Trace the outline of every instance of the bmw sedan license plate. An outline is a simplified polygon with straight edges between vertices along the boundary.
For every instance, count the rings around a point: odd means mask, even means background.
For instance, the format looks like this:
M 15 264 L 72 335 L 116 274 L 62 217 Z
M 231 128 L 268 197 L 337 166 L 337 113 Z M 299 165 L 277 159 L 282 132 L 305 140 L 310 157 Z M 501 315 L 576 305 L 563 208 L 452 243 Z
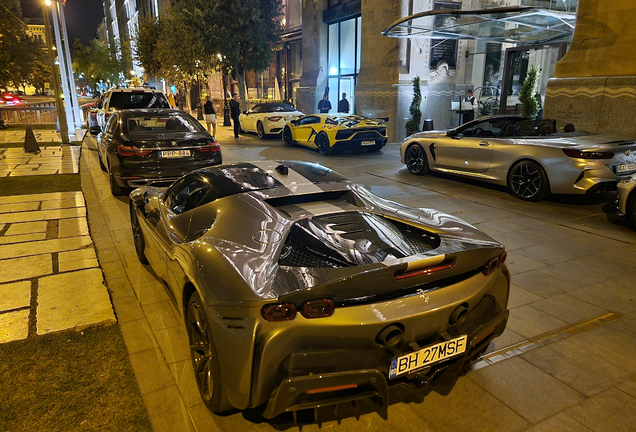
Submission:
M 160 157 L 163 158 L 176 158 L 189 157 L 190 155 L 190 150 L 171 150 L 167 151 L 160 151 Z
M 417 351 L 393 359 L 391 365 L 389 372 L 389 378 L 394 378 L 402 374 L 410 372 L 449 358 L 456 356 L 465 352 L 467 348 L 467 334 L 460 337 L 428 346 Z
M 627 163 L 629 164 L 625 164 L 617 165 L 616 169 L 616 173 L 619 174 L 627 173 L 629 172 L 636 171 L 636 163 Z
M 375 145 L 375 141 L 362 141 L 361 145 L 364 146 L 370 146 Z

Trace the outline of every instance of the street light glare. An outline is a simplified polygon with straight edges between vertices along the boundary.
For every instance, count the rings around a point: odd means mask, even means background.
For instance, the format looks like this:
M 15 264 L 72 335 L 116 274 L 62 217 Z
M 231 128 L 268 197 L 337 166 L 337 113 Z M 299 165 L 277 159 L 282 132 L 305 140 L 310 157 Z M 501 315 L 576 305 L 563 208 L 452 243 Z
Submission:
M 51 6 L 52 3 L 51 0 L 45 0 L 45 5 L 47 6 Z

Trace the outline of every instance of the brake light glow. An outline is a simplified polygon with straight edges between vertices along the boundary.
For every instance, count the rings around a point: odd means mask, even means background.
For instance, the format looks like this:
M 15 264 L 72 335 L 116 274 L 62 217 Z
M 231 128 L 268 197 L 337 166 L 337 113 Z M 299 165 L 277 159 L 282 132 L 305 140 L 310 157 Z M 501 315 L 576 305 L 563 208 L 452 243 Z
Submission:
M 204 146 L 196 148 L 194 149 L 198 152 L 202 152 L 200 153 L 207 152 L 218 152 L 222 149 L 220 149 L 220 144 L 217 142 L 209 142 L 204 145 Z
M 275 304 L 267 305 L 263 306 L 261 312 L 263 317 L 268 321 L 285 321 L 292 320 L 296 317 L 297 311 L 296 306 L 292 303 L 283 303 L 281 304 Z
M 507 256 L 507 252 L 505 251 L 493 258 L 488 261 L 488 262 L 484 267 L 482 271 L 484 275 L 489 275 L 491 274 L 500 267 L 505 264 Z
M 611 159 L 614 157 L 614 153 L 608 152 L 582 152 L 578 150 L 570 149 L 562 149 L 564 153 L 568 156 L 573 158 L 590 159 Z
M 120 156 L 124 157 L 139 156 L 146 156 L 152 153 L 152 150 L 144 150 L 134 146 L 127 146 L 119 145 L 117 148 L 117 152 Z
M 301 314 L 306 318 L 315 318 L 328 317 L 334 314 L 335 308 L 335 304 L 333 300 L 326 298 L 314 300 L 304 302 L 301 306 L 300 309 Z
M 282 119 L 282 116 L 273 116 L 271 117 L 267 117 L 268 120 L 273 122 L 277 122 Z

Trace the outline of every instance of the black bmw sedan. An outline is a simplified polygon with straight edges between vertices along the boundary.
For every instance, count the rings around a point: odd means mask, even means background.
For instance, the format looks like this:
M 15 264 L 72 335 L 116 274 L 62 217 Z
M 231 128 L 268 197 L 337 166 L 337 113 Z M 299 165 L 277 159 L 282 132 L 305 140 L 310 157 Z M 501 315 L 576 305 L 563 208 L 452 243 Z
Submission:
M 198 121 L 188 114 L 182 111 L 167 109 L 136 109 L 117 111 L 111 116 L 104 131 L 97 136 L 97 144 L 101 168 L 109 174 L 110 187 L 113 195 L 123 195 L 133 188 L 146 185 L 168 185 L 189 171 L 206 166 L 221 164 L 222 160 L 220 145 L 205 129 Z

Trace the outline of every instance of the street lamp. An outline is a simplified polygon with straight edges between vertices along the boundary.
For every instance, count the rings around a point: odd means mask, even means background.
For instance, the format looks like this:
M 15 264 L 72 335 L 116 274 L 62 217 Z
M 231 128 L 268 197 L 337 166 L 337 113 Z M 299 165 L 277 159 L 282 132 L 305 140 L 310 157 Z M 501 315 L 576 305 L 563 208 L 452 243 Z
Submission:
M 46 40 L 52 72 L 55 100 L 62 142 L 66 144 L 70 143 L 68 126 L 67 124 L 66 113 L 63 105 L 60 81 L 55 63 L 56 63 L 53 51 L 52 39 L 52 35 L 49 17 L 50 10 L 44 8 L 43 11 L 46 35 Z M 51 6 L 51 0 L 45 0 L 46 6 Z

